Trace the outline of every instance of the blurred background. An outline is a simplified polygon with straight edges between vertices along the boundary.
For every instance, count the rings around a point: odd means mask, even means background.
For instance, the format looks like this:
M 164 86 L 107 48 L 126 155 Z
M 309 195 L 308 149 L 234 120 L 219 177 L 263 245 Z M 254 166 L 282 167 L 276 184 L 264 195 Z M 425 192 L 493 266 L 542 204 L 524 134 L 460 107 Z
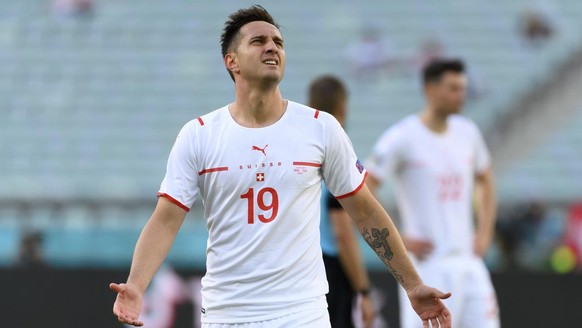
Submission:
M 234 89 L 220 56 L 219 38 L 226 16 L 239 8 L 261 1 L 113 0 L 21 0 L 0 2 L 0 327 L 64 327 L 117 327 L 110 310 L 115 296 L 106 289 L 109 281 L 125 281 L 138 234 L 151 214 L 173 140 L 184 123 L 234 100 Z M 366 158 L 379 135 L 396 121 L 421 109 L 423 102 L 419 72 L 426 62 L 437 56 L 461 57 L 468 65 L 469 97 L 464 112 L 482 129 L 493 156 L 500 205 L 495 240 L 487 259 L 500 299 L 503 326 L 549 327 L 538 320 L 526 325 L 523 316 L 555 307 L 552 318 L 571 326 L 575 310 L 582 308 L 582 47 L 582 2 L 575 0 L 533 1 L 519 0 L 465 1 L 461 0 L 357 1 L 293 1 L 262 2 L 282 26 L 287 55 L 286 75 L 281 87 L 284 97 L 305 103 L 308 83 L 321 74 L 333 74 L 346 81 L 350 95 L 347 129 L 359 158 Z M 204 272 L 206 232 L 201 205 L 197 202 L 181 230 L 163 271 L 175 290 L 190 291 L 165 293 L 173 307 L 175 324 L 150 327 L 191 327 L 196 318 L 199 278 Z M 366 262 L 378 287 L 391 279 L 372 251 L 365 247 Z M 397 327 L 396 300 L 387 292 L 385 327 Z M 381 190 L 382 202 L 397 221 L 398 215 L 389 185 Z

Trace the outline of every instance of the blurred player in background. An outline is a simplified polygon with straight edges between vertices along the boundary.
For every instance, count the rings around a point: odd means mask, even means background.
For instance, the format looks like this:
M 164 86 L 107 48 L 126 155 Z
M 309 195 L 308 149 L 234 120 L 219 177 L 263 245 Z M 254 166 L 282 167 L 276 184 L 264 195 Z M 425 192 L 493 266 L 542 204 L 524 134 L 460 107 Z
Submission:
M 143 323 L 143 328 L 170 328 L 175 327 L 176 310 L 177 305 L 188 300 L 188 287 L 179 275 L 175 272 L 173 268 L 166 264 L 159 269 L 153 278 L 149 287 L 142 297 L 142 310 L 140 318 Z
M 143 293 L 166 256 L 188 211 L 198 197 L 203 201 L 208 231 L 206 273 L 202 280 L 201 327 L 212 328 L 239 327 L 330 327 L 325 295 L 328 291 L 319 241 L 320 198 L 323 180 L 357 224 L 364 237 L 408 293 L 411 303 L 425 325 L 451 327 L 451 315 L 441 300 L 450 296 L 424 284 L 411 263 L 393 222 L 364 184 L 367 172 L 356 157 L 350 141 L 338 122 L 330 115 L 283 98 L 278 87 L 283 76 L 286 60 L 283 40 L 277 24 L 266 10 L 258 5 L 238 11 L 229 16 L 221 37 L 222 52 L 225 66 L 235 83 L 235 101 L 230 104 L 187 123 L 180 132 L 169 156 L 166 174 L 160 188 L 158 204 L 137 242 L 127 283 L 109 285 L 118 295 L 112 310 L 120 321 L 140 326 L 139 316 Z
M 322 193 L 322 207 L 320 227 L 321 245 L 326 274 L 329 285 L 329 292 L 327 296 L 328 308 L 332 328 L 354 327 L 352 315 L 352 308 L 356 301 L 359 307 L 358 312 L 361 316 L 361 321 L 365 327 L 371 327 L 375 314 L 374 305 L 370 296 L 370 284 L 367 271 L 364 265 L 353 221 L 343 209 L 340 202 L 324 187 Z M 309 88 L 309 106 L 333 115 L 344 128 L 347 109 L 347 91 L 345 86 L 338 78 L 331 76 L 321 76 L 313 81 Z
M 468 119 L 458 115 L 464 103 L 466 91 L 466 80 L 463 63 L 458 60 L 435 59 L 424 68 L 423 77 L 426 107 L 420 114 L 407 117 L 386 131 L 379 139 L 367 164 L 370 176 L 367 182 L 371 190 L 375 190 L 388 174 L 392 177 L 402 221 L 403 242 L 417 264 L 421 277 L 432 285 L 451 290 L 456 295 L 448 303 L 455 318 L 455 327 L 499 327 L 499 317 L 495 291 L 483 260 L 493 236 L 496 213 L 496 199 L 489 152 L 477 126 Z M 401 324 L 406 328 L 419 326 L 405 297 L 401 297 Z M 476 200 L 476 228 L 473 221 L 472 208 L 474 196 Z

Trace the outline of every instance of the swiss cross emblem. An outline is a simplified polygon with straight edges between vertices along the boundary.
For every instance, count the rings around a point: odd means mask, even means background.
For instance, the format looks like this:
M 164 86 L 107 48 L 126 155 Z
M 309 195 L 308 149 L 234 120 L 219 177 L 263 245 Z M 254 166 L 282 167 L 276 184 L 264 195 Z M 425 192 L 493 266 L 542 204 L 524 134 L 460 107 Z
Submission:
M 259 182 L 263 182 L 265 178 L 264 173 L 257 173 L 256 176 L 256 181 Z

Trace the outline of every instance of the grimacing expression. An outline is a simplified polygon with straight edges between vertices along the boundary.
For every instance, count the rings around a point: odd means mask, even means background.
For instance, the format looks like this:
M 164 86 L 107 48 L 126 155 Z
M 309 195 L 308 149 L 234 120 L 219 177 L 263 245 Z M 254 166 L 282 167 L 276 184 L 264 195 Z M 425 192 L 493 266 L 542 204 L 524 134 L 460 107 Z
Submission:
M 239 34 L 233 45 L 236 48 L 229 52 L 225 57 L 231 56 L 232 61 L 230 68 L 233 73 L 239 73 L 243 79 L 253 81 L 267 81 L 280 82 L 283 77 L 285 66 L 285 52 L 283 44 L 283 40 L 280 32 L 275 26 L 263 21 L 254 21 L 241 27 Z M 228 57 L 225 60 L 228 66 Z
M 445 72 L 442 76 L 440 80 L 430 83 L 427 87 L 428 96 L 431 100 L 434 107 L 440 112 L 444 114 L 450 114 L 459 113 L 464 104 L 466 98 L 467 80 L 464 74 L 453 72 Z

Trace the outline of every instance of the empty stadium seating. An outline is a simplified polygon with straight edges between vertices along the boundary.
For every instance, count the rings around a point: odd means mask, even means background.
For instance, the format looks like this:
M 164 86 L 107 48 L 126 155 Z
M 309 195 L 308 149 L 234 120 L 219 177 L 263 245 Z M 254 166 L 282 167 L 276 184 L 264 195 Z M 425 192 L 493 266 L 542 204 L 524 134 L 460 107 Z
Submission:
M 95 1 L 95 13 L 88 17 L 67 17 L 55 14 L 48 1 L 23 0 L 1 3 L 0 11 L 0 199 L 21 199 L 33 202 L 40 199 L 152 200 L 163 177 L 166 160 L 175 135 L 184 123 L 233 100 L 233 85 L 223 66 L 219 50 L 219 37 L 225 17 L 235 9 L 252 4 L 246 0 L 221 3 L 199 1 L 113 0 Z M 515 99 L 552 73 L 552 67 L 564 60 L 580 43 L 582 3 L 570 0 L 545 8 L 557 24 L 558 33 L 540 49 L 527 49 L 517 32 L 518 17 L 528 6 L 527 0 L 472 2 L 450 0 L 434 2 L 419 0 L 393 2 L 379 1 L 300 1 L 263 2 L 281 23 L 288 57 L 286 76 L 281 88 L 285 97 L 305 103 L 308 82 L 319 74 L 332 73 L 345 79 L 350 89 L 348 132 L 360 157 L 366 157 L 379 134 L 397 120 L 419 110 L 422 105 L 418 71 L 406 65 L 369 79 L 357 79 L 351 74 L 345 53 L 351 42 L 358 38 L 362 29 L 375 27 L 389 46 L 391 55 L 406 62 L 414 57 L 422 43 L 429 39 L 441 40 L 447 54 L 461 57 L 468 62 L 472 79 L 480 92 L 467 103 L 466 113 L 487 131 Z M 582 116 L 570 128 L 558 131 L 543 148 L 505 174 L 516 175 L 523 185 L 539 184 L 545 198 L 558 199 L 572 198 L 570 189 L 560 187 L 580 177 L 582 158 L 580 151 L 580 134 L 575 131 L 582 122 Z M 114 230 L 115 220 L 109 220 L 100 233 L 87 235 L 86 210 L 66 209 L 70 221 L 79 221 L 67 230 L 47 230 L 47 257 L 54 261 L 82 261 L 80 254 L 96 243 L 109 245 L 99 257 L 126 260 L 139 227 L 144 221 L 132 219 L 131 232 Z M 15 260 L 20 225 L 14 214 L 0 211 L 0 264 Z M 517 185 L 501 181 L 500 188 L 507 194 L 514 192 Z M 549 163 L 544 159 L 566 155 L 569 161 Z M 60 255 L 69 243 L 81 245 L 79 249 Z M 126 232 L 130 237 L 122 244 L 116 243 Z M 125 215 L 110 215 L 121 222 Z

